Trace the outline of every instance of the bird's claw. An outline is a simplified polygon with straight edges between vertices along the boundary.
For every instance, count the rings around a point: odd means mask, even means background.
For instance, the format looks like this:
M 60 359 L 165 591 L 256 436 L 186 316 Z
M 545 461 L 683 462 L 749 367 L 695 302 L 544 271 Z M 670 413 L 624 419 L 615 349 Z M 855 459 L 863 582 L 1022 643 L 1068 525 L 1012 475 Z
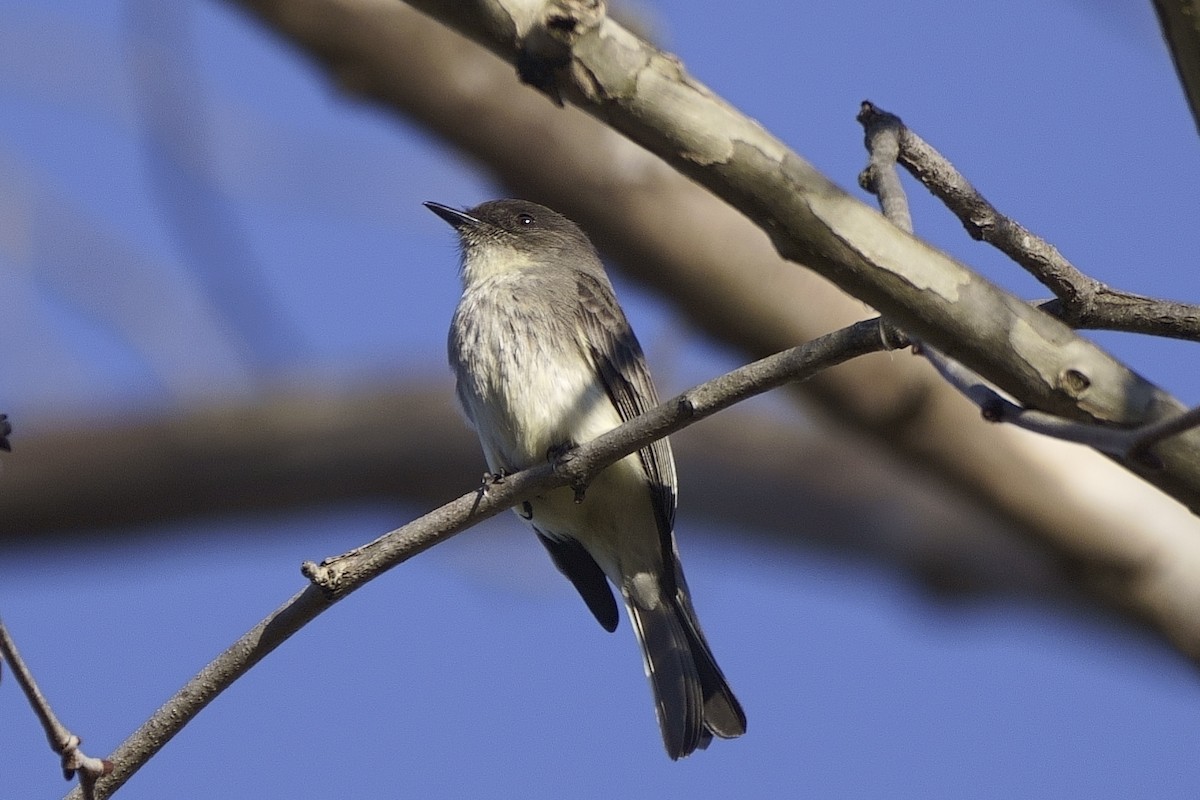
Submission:
M 550 447 L 547 451 L 547 461 L 553 464 L 564 463 L 572 457 L 571 453 L 578 445 L 574 442 L 568 441 Z M 588 483 L 580 481 L 571 484 L 574 494 L 574 501 L 577 505 L 583 502 Z
M 480 491 L 486 495 L 491 486 L 502 484 L 509 473 L 502 469 L 494 472 L 484 472 L 481 480 Z
M 573 450 L 577 447 L 576 443 L 568 441 L 551 446 L 547 450 L 546 455 L 547 461 L 554 463 L 562 460 Z

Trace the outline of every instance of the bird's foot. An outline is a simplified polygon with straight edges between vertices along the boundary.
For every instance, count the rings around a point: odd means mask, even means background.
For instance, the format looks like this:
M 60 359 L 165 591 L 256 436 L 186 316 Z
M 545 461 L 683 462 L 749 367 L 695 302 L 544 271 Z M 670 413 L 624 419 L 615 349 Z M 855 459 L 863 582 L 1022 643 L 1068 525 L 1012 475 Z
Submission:
M 505 479 L 510 473 L 502 469 L 495 472 L 484 472 L 481 480 L 480 491 L 486 495 L 491 486 L 497 485 L 503 483 Z
M 547 449 L 546 456 L 547 461 L 554 463 L 564 459 L 568 453 L 577 447 L 576 443 L 572 441 L 567 441 L 552 446 Z
M 570 459 L 571 451 L 577 447 L 576 442 L 568 441 L 548 448 L 546 456 L 548 461 L 552 464 L 556 464 L 564 462 Z M 587 486 L 586 482 L 574 482 L 570 485 L 574 493 L 574 502 L 578 504 L 582 503 L 585 497 Z

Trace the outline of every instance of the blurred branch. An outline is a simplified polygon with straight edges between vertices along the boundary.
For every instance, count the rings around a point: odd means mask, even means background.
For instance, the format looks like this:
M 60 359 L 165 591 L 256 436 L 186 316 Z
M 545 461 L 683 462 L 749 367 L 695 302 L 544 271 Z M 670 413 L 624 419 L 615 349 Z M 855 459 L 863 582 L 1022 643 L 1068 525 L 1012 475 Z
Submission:
M 899 117 L 864 101 L 858 117 L 870 141 L 886 130 L 889 142 L 895 151 L 890 160 L 903 166 L 958 217 L 971 237 L 994 245 L 1050 289 L 1058 299 L 1040 306 L 1074 328 L 1105 329 L 1200 341 L 1200 306 L 1152 298 L 1114 289 L 1087 275 L 1068 261 L 1053 245 L 995 209 L 946 158 L 904 124 Z M 863 179 L 889 179 L 890 171 L 875 163 L 876 153 Z M 880 198 L 895 197 L 896 191 L 883 192 Z M 895 221 L 884 206 L 885 216 Z
M 451 386 L 396 383 L 340 392 L 282 392 L 237 403 L 113 419 L 25 423 L 15 455 L 5 460 L 0 505 L 0 548 L 60 547 L 65 535 L 139 536 L 138 526 L 216 514 L 274 511 L 365 500 L 391 505 L 426 507 L 441 501 L 448 489 L 486 469 L 477 441 L 453 407 Z M 681 473 L 696 491 L 685 490 L 683 519 L 709 519 L 709 528 L 735 527 L 741 535 L 756 535 L 784 548 L 817 548 L 881 564 L 941 593 L 1013 592 L 1038 598 L 1074 596 L 1053 560 L 986 511 L 967 504 L 864 442 L 734 409 L 672 438 Z
M 679 395 L 599 437 L 568 451 L 555 461 L 527 469 L 469 493 L 348 554 L 317 564 L 306 562 L 302 571 L 314 582 L 284 604 L 206 666 L 135 731 L 109 757 L 113 770 L 95 783 L 95 798 L 110 797 L 212 700 L 308 622 L 377 576 L 452 536 L 523 501 L 557 487 L 585 485 L 596 474 L 619 459 L 719 411 L 789 381 L 800 381 L 849 359 L 887 348 L 876 321 L 866 321 L 737 369 Z M 79 798 L 83 790 L 75 789 L 67 797 Z
M 482 468 L 477 443 L 452 409 L 452 389 L 407 391 L 399 386 L 383 386 L 350 393 L 296 391 L 158 413 L 139 411 L 120 418 L 95 417 L 74 422 L 25 420 L 16 451 L 5 461 L 0 503 L 0 542 L 9 548 L 61 541 L 62 532 L 109 528 L 124 532 L 135 526 L 195 516 L 311 506 L 366 497 L 427 502 Z
M 269 26 L 321 62 L 344 91 L 369 98 L 408 115 L 483 164 L 516 193 L 558 208 L 583 224 L 597 244 L 625 273 L 665 294 L 695 326 L 753 355 L 775 351 L 866 314 L 862 303 L 835 290 L 827 282 L 780 259 L 765 235 L 743 216 L 626 139 L 574 109 L 556 109 L 535 91 L 520 85 L 510 66 L 405 5 L 387 0 L 239 0 Z M 1139 576 L 1138 568 L 1161 553 L 1192 553 L 1199 527 L 1188 511 L 1098 454 L 1002 426 L 985 426 L 977 412 L 919 360 L 871 355 L 817 377 L 801 388 L 822 410 L 893 453 L 908 475 L 931 475 L 953 489 L 962 503 L 978 504 L 1071 567 L 1074 582 L 1097 597 L 1111 597 L 1108 578 L 1116 568 Z M 1196 599 L 1149 579 L 1133 608 L 1155 603 L 1185 621 Z M 1185 651 L 1200 652 L 1200 635 L 1184 646 Z M 471 4 L 453 4 L 447 10 L 465 13 Z M 1191 635 L 1184 624 L 1176 641 Z M 896 233 L 879 232 L 885 241 Z
M 20 294 L 10 298 L 0 322 L 0 341 L 22 341 L 21 348 L 9 347 L 5 354 L 5 379 L 12 384 L 53 394 L 78 395 L 93 385 L 82 374 L 94 368 L 72 343 L 63 341 L 62 320 L 53 313 L 64 308 L 130 349 L 172 397 L 196 397 L 212 392 L 218 378 L 243 378 L 239 348 L 216 313 L 179 276 L 178 265 L 160 257 L 103 220 L 77 206 L 59 190 L 49 176 L 32 172 L 15 154 L 0 150 L 0 207 L 3 211 L 0 259 L 9 271 Z
M 1165 42 L 1174 62 L 1177 73 L 1197 127 L 1200 128 L 1200 0 L 1152 0 L 1159 20 Z
M 219 192 L 213 177 L 208 111 L 193 65 L 187 6 L 180 4 L 162 4 L 153 0 L 131 0 L 124 4 L 129 30 L 131 81 L 143 129 L 142 149 L 150 182 L 179 245 L 179 250 L 213 308 L 218 310 L 254 367 L 252 378 L 296 358 L 301 352 L 301 335 L 287 320 L 260 275 L 261 269 L 233 204 Z

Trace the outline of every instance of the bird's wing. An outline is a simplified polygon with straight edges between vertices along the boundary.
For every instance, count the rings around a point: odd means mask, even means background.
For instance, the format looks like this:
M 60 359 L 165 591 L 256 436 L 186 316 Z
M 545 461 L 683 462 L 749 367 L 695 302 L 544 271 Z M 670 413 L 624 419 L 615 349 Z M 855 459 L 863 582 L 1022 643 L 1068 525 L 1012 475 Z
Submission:
M 636 417 L 658 404 L 657 394 L 648 371 L 642 350 L 609 285 L 599 277 L 580 272 L 577 283 L 581 310 L 583 339 L 608 394 L 623 422 Z M 639 457 L 647 476 L 662 545 L 667 576 L 673 576 L 674 548 L 672 535 L 676 505 L 676 479 L 672 454 L 668 440 L 664 438 L 639 451 Z
M 583 546 L 576 539 L 555 537 L 533 526 L 538 538 L 546 548 L 558 569 L 570 580 L 598 621 L 609 633 L 616 630 L 619 620 L 618 609 L 613 595 L 602 569 Z

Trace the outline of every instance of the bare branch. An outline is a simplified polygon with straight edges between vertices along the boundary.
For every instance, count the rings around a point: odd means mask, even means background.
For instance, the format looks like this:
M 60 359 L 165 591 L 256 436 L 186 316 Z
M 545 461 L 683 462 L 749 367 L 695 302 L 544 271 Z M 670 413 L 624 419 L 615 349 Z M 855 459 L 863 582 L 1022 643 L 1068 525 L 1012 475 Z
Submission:
M 1120 331 L 1200 342 L 1200 307 L 1190 304 L 1148 297 L 1110 287 L 1097 281 L 1094 292 L 1085 295 L 1084 302 L 1074 305 L 1062 299 L 1051 300 L 1039 306 L 1042 310 L 1059 318 L 1074 328 Z
M 984 418 L 991 422 L 1013 424 L 1023 429 L 1058 439 L 1088 446 L 1115 457 L 1140 461 L 1150 468 L 1156 468 L 1159 462 L 1150 450 L 1155 444 L 1200 425 L 1200 406 L 1179 415 L 1135 429 L 1120 429 L 1073 421 L 1042 412 L 1021 407 L 1004 397 L 976 373 L 933 349 L 916 347 L 948 382 L 979 407 Z
M 620 458 L 731 405 L 791 381 L 804 380 L 818 372 L 855 357 L 887 348 L 876 321 L 869 320 L 732 371 L 655 407 L 643 415 L 561 456 L 557 461 L 519 472 L 484 490 L 473 491 L 352 552 L 317 565 L 307 561 L 301 569 L 314 582 L 249 631 L 205 667 L 111 754 L 112 772 L 96 783 L 96 798 L 108 798 L 212 700 L 298 630 L 334 604 L 385 571 L 476 524 L 538 494 L 560 486 L 586 484 L 591 477 Z M 76 790 L 67 797 L 80 797 Z
M 864 125 L 869 162 L 868 167 L 859 175 L 859 184 L 864 190 L 878 196 L 883 215 L 896 226 L 910 234 L 915 232 L 906 196 L 895 167 L 900 156 L 900 141 L 904 128 L 898 117 L 879 115 L 868 122 L 863 119 L 869 105 L 865 102 L 857 120 Z
M 85 797 L 91 797 L 95 780 L 112 772 L 112 761 L 89 757 L 80 749 L 81 739 L 62 724 L 53 711 L 21 656 L 4 623 L 0 619 L 0 663 L 8 662 L 18 683 L 42 725 L 51 749 L 60 756 L 64 778 L 70 780 L 78 771 L 80 782 L 80 790 Z
M 994 245 L 1054 292 L 1057 299 L 1040 307 L 1075 328 L 1116 330 L 1189 340 L 1200 340 L 1200 306 L 1156 299 L 1114 289 L 1086 275 L 1064 257 L 1054 246 L 995 209 L 946 158 L 905 125 L 898 117 L 864 100 L 858 118 L 883 159 L 890 152 L 961 220 L 970 237 Z M 911 220 L 905 229 L 911 231 Z
M 1069 420 L 1012 403 L 974 371 L 924 343 L 913 342 L 914 352 L 925 357 L 946 381 L 980 408 L 985 419 L 996 423 L 1006 422 L 1036 433 L 1088 446 L 1122 459 L 1136 458 L 1152 468 L 1159 463 L 1149 452 L 1151 445 L 1199 425 L 1192 412 L 1135 429 L 1120 429 Z M 909 140 L 906 145 L 936 156 L 936 165 L 954 187 L 975 193 L 950 164 L 906 128 L 898 117 L 864 102 L 858 117 L 866 132 L 869 165 L 860 176 L 860 183 L 864 189 L 877 195 L 885 217 L 907 232 L 914 231 L 906 196 L 896 169 L 903 140 Z M 1039 240 L 1030 242 L 1033 236 L 1008 218 L 1000 218 L 1003 227 L 1019 229 L 1018 241 L 1029 244 L 1031 252 L 1058 254 L 1051 246 Z M 1089 280 L 1059 257 L 1060 274 L 1073 273 L 1081 280 Z M 971 204 L 990 207 L 976 192 Z M 1005 238 L 1006 242 L 1022 249 L 1022 245 Z

